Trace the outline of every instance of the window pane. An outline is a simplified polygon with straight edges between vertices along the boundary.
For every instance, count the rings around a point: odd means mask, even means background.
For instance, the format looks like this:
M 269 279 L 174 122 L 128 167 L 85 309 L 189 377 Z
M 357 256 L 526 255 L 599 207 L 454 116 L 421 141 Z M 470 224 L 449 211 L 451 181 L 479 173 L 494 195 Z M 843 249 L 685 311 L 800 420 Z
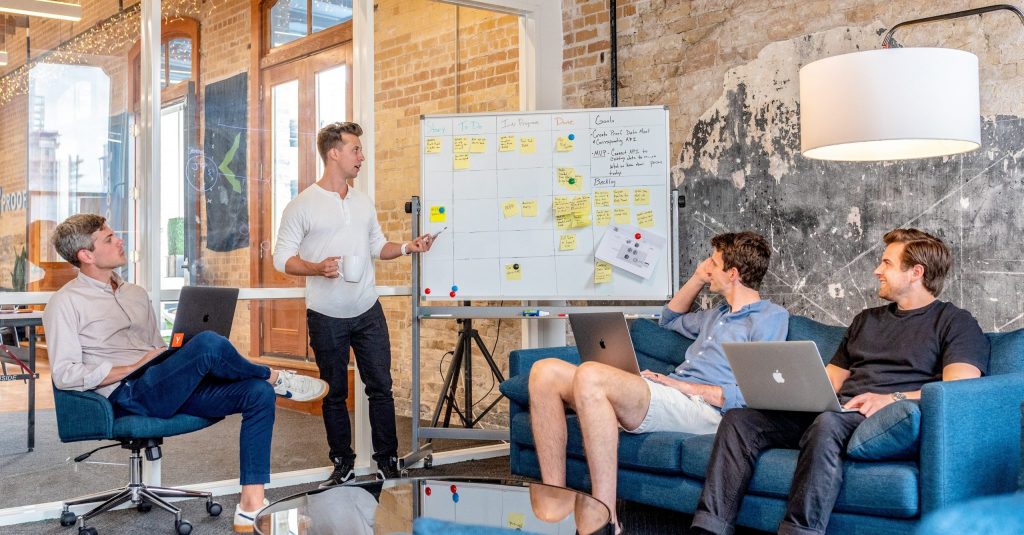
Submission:
M 160 216 L 161 288 L 165 289 L 180 288 L 185 284 L 185 273 L 183 266 L 185 257 L 184 184 L 184 105 L 178 104 L 164 109 L 161 116 L 160 157 L 161 174 L 160 178 L 161 198 Z
M 173 38 L 168 43 L 168 54 L 167 61 L 169 80 L 168 85 L 173 85 L 179 82 L 190 79 L 192 75 L 192 41 L 188 38 Z
M 352 0 L 312 0 L 312 32 L 316 32 L 336 25 L 351 19 L 352 17 Z
M 344 121 L 348 119 L 346 107 L 347 93 L 346 79 L 348 66 L 343 65 L 316 73 L 317 131 L 328 123 L 339 121 Z M 317 178 L 323 174 L 323 161 L 318 156 L 317 161 Z
M 166 88 L 168 84 L 167 81 L 167 46 L 165 42 L 160 48 L 161 54 L 161 60 L 159 72 L 160 80 L 160 88 Z
M 279 0 L 270 10 L 270 35 L 271 48 L 277 47 L 307 35 L 307 22 L 308 18 L 306 0 Z
M 281 216 L 288 202 L 298 194 L 298 170 L 299 162 L 298 139 L 298 81 L 294 80 L 272 87 L 272 168 L 272 204 L 273 224 L 271 238 L 272 251 L 275 244 Z

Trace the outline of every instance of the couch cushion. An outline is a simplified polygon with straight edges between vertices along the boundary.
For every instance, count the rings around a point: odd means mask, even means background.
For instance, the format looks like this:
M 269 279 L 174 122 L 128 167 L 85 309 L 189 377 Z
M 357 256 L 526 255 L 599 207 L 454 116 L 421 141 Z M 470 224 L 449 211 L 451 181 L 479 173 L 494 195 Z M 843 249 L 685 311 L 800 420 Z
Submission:
M 836 351 L 846 332 L 846 327 L 827 325 L 805 317 L 791 314 L 789 321 L 787 340 L 810 340 L 816 343 L 819 353 L 825 363 L 829 362 Z
M 917 401 L 905 400 L 887 405 L 860 424 L 854 432 L 847 446 L 847 453 L 851 458 L 861 460 L 902 460 L 917 459 L 920 445 L 921 413 Z
M 500 392 L 512 401 L 525 407 L 529 407 L 529 391 L 528 393 L 529 373 L 514 376 L 500 383 L 499 388 Z
M 897 518 L 911 518 L 917 515 L 920 507 L 918 470 L 916 462 L 864 462 L 847 460 L 844 464 L 844 482 L 836 507 L 836 511 Z M 782 449 L 769 449 L 761 455 L 749 487 L 749 493 L 783 499 L 788 497 L 798 454 L 798 450 Z M 682 470 L 684 474 L 703 480 L 714 440 L 714 435 L 690 436 L 682 444 Z
M 997 375 L 1011 373 L 1024 373 L 1024 328 L 1004 333 L 986 333 L 991 345 L 988 375 Z
M 637 357 L 641 369 L 648 369 L 661 373 L 669 373 L 685 359 L 685 352 L 694 341 L 676 332 L 661 327 L 653 321 L 644 319 L 638 319 L 633 322 L 630 328 L 631 337 Z

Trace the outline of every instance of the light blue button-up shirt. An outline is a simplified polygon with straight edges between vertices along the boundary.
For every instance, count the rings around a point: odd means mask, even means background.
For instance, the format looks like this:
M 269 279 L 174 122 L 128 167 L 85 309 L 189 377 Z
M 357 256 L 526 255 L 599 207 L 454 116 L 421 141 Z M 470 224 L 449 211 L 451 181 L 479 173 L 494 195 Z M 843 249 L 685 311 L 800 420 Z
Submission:
M 727 302 L 713 309 L 681 314 L 664 307 L 659 324 L 664 328 L 675 331 L 696 341 L 686 350 L 684 362 L 677 367 L 670 377 L 684 381 L 722 387 L 724 398 L 723 413 L 732 408 L 746 406 L 730 365 L 721 346 L 725 342 L 773 341 L 785 340 L 788 330 L 789 313 L 783 308 L 767 300 L 760 300 L 733 312 Z

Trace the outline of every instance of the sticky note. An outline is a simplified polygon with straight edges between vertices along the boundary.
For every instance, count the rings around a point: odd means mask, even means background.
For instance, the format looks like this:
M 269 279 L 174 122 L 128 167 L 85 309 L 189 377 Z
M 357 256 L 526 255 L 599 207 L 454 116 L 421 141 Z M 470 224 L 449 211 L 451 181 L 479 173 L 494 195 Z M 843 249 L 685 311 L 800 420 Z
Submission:
M 594 280 L 594 284 L 600 284 L 612 282 L 612 268 L 611 264 L 597 259 L 595 263 Z
M 576 250 L 577 244 L 576 234 L 564 234 L 560 236 L 559 243 L 559 251 L 571 251 Z
M 425 152 L 428 154 L 433 154 L 440 153 L 442 146 L 442 142 L 440 138 L 434 137 L 430 137 L 432 138 L 427 138 L 426 143 Z
M 468 153 L 458 153 L 454 155 L 453 169 L 458 170 L 464 170 L 470 168 L 470 162 Z
M 470 152 L 473 153 L 484 153 L 486 150 L 487 139 L 484 137 L 474 137 L 471 139 Z
M 594 190 L 594 203 L 595 207 L 611 207 L 611 190 Z
M 634 205 L 650 205 L 650 193 L 649 189 L 645 188 L 636 188 L 634 191 Z
M 453 152 L 457 154 L 464 154 L 469 152 L 470 146 L 470 138 L 463 136 L 459 136 L 454 138 L 453 145 Z
M 507 527 L 511 529 L 518 530 L 523 530 L 525 525 L 525 515 L 522 513 L 517 513 L 509 512 L 507 522 Z
M 520 153 L 525 154 L 532 154 L 536 152 L 536 141 L 535 137 L 531 136 L 521 136 L 519 142 L 520 140 Z
M 650 228 L 654 226 L 654 218 L 653 211 L 649 210 L 645 211 L 636 213 L 637 221 L 637 225 L 644 228 Z
M 499 152 L 510 152 L 515 150 L 515 135 L 503 135 L 499 137 Z
M 574 146 L 574 142 L 566 137 L 561 136 L 556 139 L 556 152 L 569 152 L 573 150 Z
M 591 225 L 592 221 L 589 214 L 583 215 L 573 213 L 572 216 L 572 228 L 583 228 Z
M 446 222 L 446 212 L 443 206 L 430 206 L 430 223 L 441 223 Z
M 590 194 L 573 196 L 570 202 L 572 212 L 576 214 L 583 215 L 589 214 L 591 211 Z
M 623 207 L 615 207 L 614 210 L 614 220 L 616 224 L 631 224 L 631 209 Z
M 508 200 L 503 202 L 503 212 L 506 219 L 519 215 L 519 202 L 516 200 Z
M 536 200 L 523 200 L 522 203 L 521 213 L 523 217 L 536 217 L 538 213 L 538 206 Z
M 556 228 L 559 230 L 567 230 L 573 227 L 574 219 L 571 213 L 560 215 L 556 215 Z
M 572 212 L 571 197 L 567 196 L 555 196 L 553 200 L 553 211 L 556 216 L 567 215 Z
M 616 205 L 625 204 L 629 204 L 629 190 L 625 188 L 615 188 L 613 194 L 614 202 Z
M 606 226 L 610 223 L 611 219 L 611 210 L 596 210 L 596 226 Z
M 522 266 L 518 264 L 505 264 L 505 276 L 506 280 L 513 281 L 517 281 L 522 279 Z

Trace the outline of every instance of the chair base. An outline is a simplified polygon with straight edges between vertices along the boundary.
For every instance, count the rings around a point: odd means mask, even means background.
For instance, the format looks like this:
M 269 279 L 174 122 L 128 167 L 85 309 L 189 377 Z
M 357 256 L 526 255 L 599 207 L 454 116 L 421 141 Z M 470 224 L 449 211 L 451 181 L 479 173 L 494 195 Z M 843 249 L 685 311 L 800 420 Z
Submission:
M 63 526 L 77 525 L 79 533 L 96 535 L 96 529 L 86 527 L 86 522 L 129 501 L 143 512 L 150 510 L 145 504 L 151 504 L 173 514 L 175 519 L 175 529 L 179 535 L 188 535 L 192 530 L 192 525 L 186 520 L 182 519 L 181 510 L 170 503 L 164 498 L 205 498 L 207 512 L 212 516 L 218 516 L 222 511 L 222 506 L 213 500 L 210 492 L 151 486 L 141 482 L 142 462 L 141 448 L 145 447 L 147 458 L 154 460 L 160 457 L 159 440 L 152 440 L 141 443 L 137 441 L 122 443 L 122 447 L 133 450 L 130 457 L 130 480 L 126 486 L 65 501 L 60 521 Z M 75 515 L 69 511 L 71 506 L 102 502 L 91 510 L 81 515 Z

